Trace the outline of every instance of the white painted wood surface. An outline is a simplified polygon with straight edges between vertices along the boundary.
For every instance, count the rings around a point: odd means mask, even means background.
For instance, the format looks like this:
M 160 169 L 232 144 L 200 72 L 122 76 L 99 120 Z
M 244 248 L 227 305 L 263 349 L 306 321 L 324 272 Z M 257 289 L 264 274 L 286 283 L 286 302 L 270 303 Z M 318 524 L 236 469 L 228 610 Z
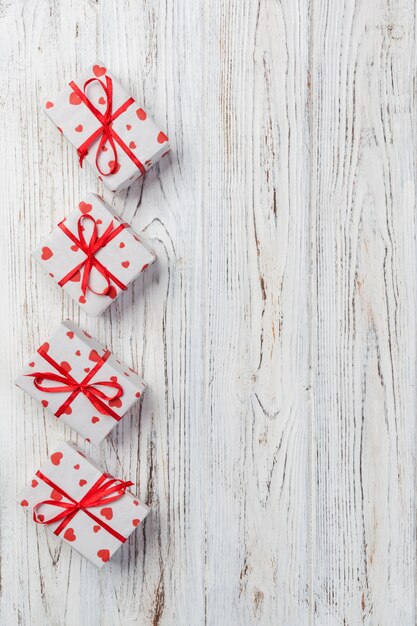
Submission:
M 415 208 L 416 119 L 416 18 L 413 0 L 291 0 L 226 0 L 26 1 L 0 2 L 1 95 L 0 108 L 2 192 L 0 273 L 2 350 L 0 370 L 2 407 L 1 466 L 1 624 L 47 625 L 281 625 L 407 626 L 415 624 L 416 582 L 415 458 L 416 454 L 416 231 Z M 101 449 L 86 449 L 110 471 L 138 482 L 153 512 L 145 524 L 101 573 L 24 515 L 13 497 L 59 440 L 76 437 L 13 386 L 13 376 L 30 353 L 64 317 L 72 318 L 140 370 L 150 386 L 139 411 L 127 416 Z M 89 168 L 79 169 L 74 151 L 47 120 L 38 104 L 95 58 L 104 61 L 167 131 L 173 145 L 172 156 L 122 195 L 106 197 L 126 219 L 153 238 L 159 261 L 99 320 L 89 319 L 28 259 L 31 248 L 89 190 L 101 189 Z

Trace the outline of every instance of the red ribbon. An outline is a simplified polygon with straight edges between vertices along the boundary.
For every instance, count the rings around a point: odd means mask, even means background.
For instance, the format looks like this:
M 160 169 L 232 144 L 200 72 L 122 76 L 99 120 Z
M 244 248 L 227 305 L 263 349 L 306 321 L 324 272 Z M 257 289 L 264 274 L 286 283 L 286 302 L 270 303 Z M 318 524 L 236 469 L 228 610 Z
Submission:
M 99 238 L 96 220 L 90 215 L 81 215 L 77 223 L 78 233 L 78 237 L 67 228 L 64 220 L 58 224 L 61 229 L 85 254 L 86 258 L 63 277 L 58 283 L 61 287 L 69 281 L 82 269 L 81 291 L 85 297 L 87 289 L 98 295 L 107 295 L 111 287 L 110 282 L 115 283 L 122 291 L 128 288 L 104 266 L 99 262 L 95 256 L 97 252 L 118 235 L 126 226 L 126 224 L 119 224 L 115 229 L 112 221 L 103 233 Z M 88 285 L 91 272 L 94 266 L 102 275 L 106 279 L 107 285 L 102 292 L 96 292 Z M 93 222 L 93 230 L 89 242 L 86 241 L 83 230 L 82 221 L 87 219 Z
M 62 520 L 58 527 L 55 529 L 54 534 L 59 535 L 62 531 L 71 521 L 80 510 L 81 510 L 99 525 L 122 543 L 126 541 L 126 538 L 111 527 L 102 520 L 94 515 L 89 509 L 110 503 L 118 499 L 125 494 L 127 488 L 134 484 L 130 481 L 123 481 L 103 474 L 83 497 L 79 502 L 78 502 L 52 481 L 41 472 L 37 471 L 36 476 L 43 481 L 53 489 L 61 494 L 68 502 L 53 500 L 45 500 L 38 503 L 33 507 L 33 519 L 36 523 L 47 525 Z M 36 512 L 38 508 L 43 505 L 49 505 L 63 509 L 61 512 L 48 519 L 40 520 Z
M 38 352 L 59 374 L 52 372 L 35 372 L 26 375 L 34 378 L 34 384 L 37 389 L 44 392 L 50 393 L 71 392 L 66 400 L 58 409 L 55 413 L 55 417 L 60 417 L 67 409 L 76 397 L 81 393 L 85 395 L 96 409 L 103 415 L 109 415 L 119 422 L 121 417 L 110 408 L 104 401 L 112 401 L 120 398 L 123 394 L 123 389 L 121 385 L 114 381 L 99 381 L 90 383 L 91 380 L 107 360 L 111 353 L 107 350 L 97 363 L 81 382 L 76 381 L 62 366 L 49 356 L 45 350 L 41 347 Z M 43 380 L 47 380 L 61 383 L 61 385 L 50 387 L 42 386 Z M 97 387 L 106 387 L 115 389 L 116 391 L 111 397 Z
M 98 120 L 101 125 L 77 150 L 81 168 L 84 159 L 88 152 L 89 147 L 100 137 L 100 140 L 97 148 L 95 161 L 98 171 L 104 176 L 108 176 L 117 172 L 119 168 L 119 164 L 116 144 L 118 144 L 143 174 L 147 171 L 135 155 L 114 130 L 112 124 L 114 120 L 127 110 L 128 107 L 135 102 L 133 98 L 130 98 L 114 112 L 112 111 L 113 107 L 113 83 L 111 78 L 106 75 L 106 83 L 105 84 L 98 78 L 91 78 L 85 82 L 82 90 L 72 81 L 69 85 L 82 101 Z M 98 82 L 102 88 L 106 98 L 106 109 L 103 114 L 97 109 L 87 97 L 86 92 L 89 85 L 94 82 Z M 108 142 L 113 153 L 112 165 L 107 173 L 102 171 L 99 165 L 99 157 L 103 148 Z

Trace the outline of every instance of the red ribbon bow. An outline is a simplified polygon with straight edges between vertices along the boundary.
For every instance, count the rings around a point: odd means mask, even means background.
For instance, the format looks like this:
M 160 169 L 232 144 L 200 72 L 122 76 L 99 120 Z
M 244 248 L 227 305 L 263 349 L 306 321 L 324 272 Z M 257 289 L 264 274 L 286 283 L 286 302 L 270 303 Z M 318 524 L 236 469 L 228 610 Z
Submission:
M 113 113 L 113 83 L 111 78 L 106 75 L 106 83 L 105 84 L 98 78 L 92 78 L 84 82 L 83 91 L 72 81 L 69 85 L 87 107 L 97 118 L 101 125 L 77 150 L 81 168 L 84 159 L 88 152 L 89 147 L 100 137 L 99 143 L 97 147 L 95 163 L 98 170 L 103 176 L 108 176 L 115 173 L 120 169 L 116 144 L 118 144 L 143 174 L 147 171 L 135 155 L 115 131 L 112 125 L 115 119 L 121 115 L 130 105 L 134 103 L 134 99 L 130 98 Z M 86 92 L 89 85 L 94 82 L 98 82 L 103 90 L 106 98 L 106 108 L 104 113 L 100 112 L 87 97 Z M 102 150 L 106 143 L 109 143 L 113 154 L 113 158 L 109 163 L 109 172 L 103 172 L 99 164 L 99 158 Z
M 97 363 L 81 382 L 76 381 L 62 366 L 49 356 L 45 350 L 41 347 L 38 352 L 59 374 L 52 372 L 35 372 L 26 375 L 34 378 L 34 385 L 38 390 L 49 393 L 71 392 L 66 400 L 58 409 L 55 413 L 55 417 L 60 417 L 68 408 L 76 397 L 81 393 L 85 395 L 96 409 L 103 415 L 109 415 L 118 421 L 122 418 L 106 404 L 104 400 L 108 402 L 120 398 L 123 394 L 123 388 L 117 381 L 98 381 L 90 383 L 91 380 L 107 360 L 111 353 L 107 350 Z M 51 381 L 62 383 L 61 385 L 49 387 L 41 385 L 45 379 Z M 115 389 L 117 392 L 110 396 L 97 387 L 105 387 Z
M 77 501 L 68 494 L 60 487 L 54 483 L 39 470 L 35 475 L 64 497 L 68 502 L 57 500 L 45 500 L 38 503 L 33 507 L 33 519 L 36 523 L 48 525 L 62 520 L 58 527 L 55 529 L 54 534 L 59 535 L 63 529 L 67 526 L 77 513 L 81 510 L 113 536 L 123 543 L 126 539 L 102 520 L 94 515 L 89 509 L 110 503 L 118 499 L 125 494 L 127 488 L 134 484 L 130 481 L 123 481 L 103 474 L 83 497 L 80 501 Z M 63 509 L 61 512 L 48 519 L 38 519 L 37 510 L 41 505 L 49 505 Z
M 85 254 L 86 258 L 63 277 L 58 283 L 61 287 L 69 281 L 81 270 L 83 270 L 81 285 L 82 294 L 85 296 L 87 289 L 98 295 L 108 295 L 111 287 L 110 281 L 114 283 L 122 290 L 126 290 L 128 288 L 104 266 L 99 262 L 95 256 L 97 252 L 118 235 L 126 226 L 126 224 L 119 224 L 115 229 L 112 221 L 103 233 L 99 238 L 96 220 L 90 215 L 81 215 L 77 223 L 78 233 L 78 237 L 67 228 L 64 220 L 58 224 L 61 229 Z M 93 267 L 97 269 L 106 280 L 107 285 L 102 292 L 95 292 L 89 285 L 89 279 Z M 89 241 L 87 242 L 84 236 L 82 221 L 86 219 L 92 221 L 93 225 L 93 230 Z

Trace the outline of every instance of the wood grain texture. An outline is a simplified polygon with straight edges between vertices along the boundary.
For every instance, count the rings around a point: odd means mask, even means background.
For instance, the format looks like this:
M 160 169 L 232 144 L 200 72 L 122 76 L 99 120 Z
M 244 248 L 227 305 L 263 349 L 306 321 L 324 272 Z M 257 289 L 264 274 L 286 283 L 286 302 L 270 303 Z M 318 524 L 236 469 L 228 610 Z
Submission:
M 0 363 L 2 406 L 0 623 L 45 626 L 148 624 L 152 626 L 225 625 L 411 626 L 415 624 L 416 582 L 415 458 L 416 454 L 416 224 L 415 215 L 416 109 L 415 78 L 416 62 L 415 7 L 412 0 L 340 0 L 257 0 L 127 0 L 118 3 L 107 0 L 0 1 L 0 114 L 2 191 L 0 271 L 2 357 Z M 100 573 L 50 533 L 27 520 L 13 498 L 60 440 L 77 438 L 13 386 L 14 373 L 61 319 L 72 318 L 140 371 L 149 386 L 140 408 L 130 412 L 99 449 L 77 441 L 110 472 L 137 482 L 153 513 Z M 159 259 L 100 319 L 89 319 L 29 260 L 30 249 L 89 191 L 103 190 L 89 168 L 79 169 L 75 153 L 44 115 L 39 104 L 96 58 L 104 61 L 167 132 L 173 145 L 172 155 L 122 194 L 103 193 L 123 217 L 151 238 Z

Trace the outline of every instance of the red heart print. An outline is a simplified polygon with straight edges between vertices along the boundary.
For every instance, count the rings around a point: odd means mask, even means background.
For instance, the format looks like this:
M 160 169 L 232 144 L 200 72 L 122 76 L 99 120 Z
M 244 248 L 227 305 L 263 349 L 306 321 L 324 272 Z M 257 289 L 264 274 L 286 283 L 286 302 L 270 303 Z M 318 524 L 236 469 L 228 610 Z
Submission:
M 38 485 L 38 481 L 34 479 L 31 481 L 31 485 L 33 489 L 34 488 Z
M 50 403 L 46 400 L 42 400 L 41 402 L 42 406 L 46 408 L 48 405 Z
M 79 303 L 85 304 L 86 303 L 86 299 L 84 295 L 81 295 L 79 298 Z
M 25 499 L 23 499 L 20 503 L 22 507 L 28 506 L 28 501 Z
M 53 107 L 54 105 L 54 103 L 50 101 L 48 101 L 45 103 L 45 107 L 48 109 Z
M 130 262 L 128 261 L 124 261 L 120 264 L 125 268 L 128 268 L 130 264 Z
M 90 372 L 90 368 L 84 368 L 84 370 L 86 373 Z
M 79 271 L 77 271 L 70 279 L 71 282 L 79 282 L 81 278 L 81 272 Z
M 45 246 L 46 247 L 42 247 L 42 251 L 41 258 L 43 260 L 48 260 L 53 256 L 53 252 L 52 251 L 49 247 Z
M 73 339 L 74 335 L 74 332 L 73 331 L 69 331 L 65 334 L 71 339 Z
M 64 412 L 67 416 L 68 415 L 72 414 L 72 409 L 69 405 L 65 410 Z
M 91 349 L 89 356 L 89 360 L 96 362 L 100 361 L 101 358 L 97 351 L 94 348 L 92 351 Z
M 135 142 L 131 141 L 129 144 L 129 148 L 134 149 L 136 148 L 136 146 Z
M 50 495 L 51 499 L 58 501 L 62 500 L 63 497 L 62 494 L 57 491 L 58 490 L 53 489 Z
M 160 131 L 157 137 L 157 142 L 161 144 L 168 141 L 168 136 L 167 138 L 166 134 L 161 131 Z
M 117 384 L 118 380 L 117 376 L 111 376 L 110 379 L 112 382 L 116 382 Z
M 101 96 L 98 101 L 99 103 L 99 104 L 103 105 L 106 104 L 106 101 L 104 97 L 102 96 Z
M 78 470 L 80 467 L 80 465 L 79 464 L 75 464 L 74 467 L 74 469 Z
M 76 356 L 81 356 L 81 352 L 82 351 L 78 350 L 75 352 Z
M 121 168 L 120 162 L 119 164 L 118 162 L 113 172 L 113 174 L 115 174 L 119 172 Z M 115 162 L 114 160 L 110 160 L 108 164 L 109 168 L 112 169 L 114 168 Z
M 126 128 L 128 131 L 132 129 L 130 128 L 132 128 L 130 124 L 128 124 L 127 123 Z
M 79 481 L 79 485 L 81 486 L 85 486 L 83 485 L 87 484 L 87 481 L 84 479 L 80 479 Z
M 78 245 L 75 244 L 71 246 L 71 250 L 75 252 L 77 252 L 79 249 Z
M 63 369 L 67 372 L 70 372 L 72 368 L 70 364 L 67 362 L 66 361 L 62 361 L 60 365 L 61 365 L 62 369 Z
M 72 542 L 76 540 L 76 536 L 73 529 L 71 528 L 69 528 L 65 530 L 64 537 L 67 541 Z
M 37 519 L 41 522 L 43 522 L 45 518 L 43 514 L 39 514 L 37 517 Z
M 83 126 L 80 124 L 76 126 L 74 130 L 79 133 L 83 131 Z
M 82 213 L 85 214 L 91 211 L 92 209 L 92 205 L 91 203 L 87 203 L 83 201 L 82 200 L 79 204 L 79 208 Z
M 108 549 L 101 549 L 97 552 L 97 555 L 103 562 L 107 562 L 110 558 L 110 553 Z
M 102 220 L 101 219 L 97 219 L 96 222 L 97 226 L 98 225 L 102 224 Z
M 123 248 L 125 247 L 125 243 L 124 242 L 120 242 L 119 244 L 119 248 Z
M 96 77 L 100 77 L 104 75 L 106 73 L 106 69 L 104 66 L 94 65 L 93 67 L 93 71 Z
M 107 296 L 113 299 L 116 298 L 117 294 L 117 291 L 113 284 L 111 285 L 109 290 L 107 294 Z
M 71 105 L 78 105 L 81 103 L 81 99 L 75 92 L 71 92 L 70 96 L 69 97 L 69 101 Z
M 59 465 L 62 458 L 63 458 L 63 454 L 60 452 L 56 452 L 52 454 L 50 458 L 52 463 L 57 466 Z
M 138 398 L 142 397 L 141 396 L 140 392 L 136 392 L 135 396 Z
M 110 520 L 111 520 L 113 516 L 113 512 L 111 507 L 106 507 L 102 509 L 101 509 L 100 513 L 105 519 Z
M 100 418 L 96 416 L 94 416 L 91 418 L 91 422 L 94 424 L 98 422 L 99 422 Z
M 30 367 L 34 367 L 35 363 L 34 362 L 30 362 L 29 365 Z
M 145 111 L 141 108 L 139 108 L 136 112 L 137 117 L 142 121 L 144 121 L 147 117 L 147 115 Z
M 136 518 L 132 520 L 132 523 L 134 527 L 136 527 L 140 524 L 140 520 Z
M 119 408 L 122 406 L 122 402 L 119 397 L 115 399 L 111 400 L 110 399 L 108 403 L 110 407 L 114 407 Z
M 139 505 L 139 502 L 136 500 L 134 500 L 133 503 L 136 507 L 137 506 Z
M 149 266 L 149 264 L 146 264 L 142 267 L 141 272 L 142 272 L 146 270 Z
M 96 533 L 100 531 L 101 529 L 102 528 L 98 525 L 94 525 L 93 527 L 93 531 Z

